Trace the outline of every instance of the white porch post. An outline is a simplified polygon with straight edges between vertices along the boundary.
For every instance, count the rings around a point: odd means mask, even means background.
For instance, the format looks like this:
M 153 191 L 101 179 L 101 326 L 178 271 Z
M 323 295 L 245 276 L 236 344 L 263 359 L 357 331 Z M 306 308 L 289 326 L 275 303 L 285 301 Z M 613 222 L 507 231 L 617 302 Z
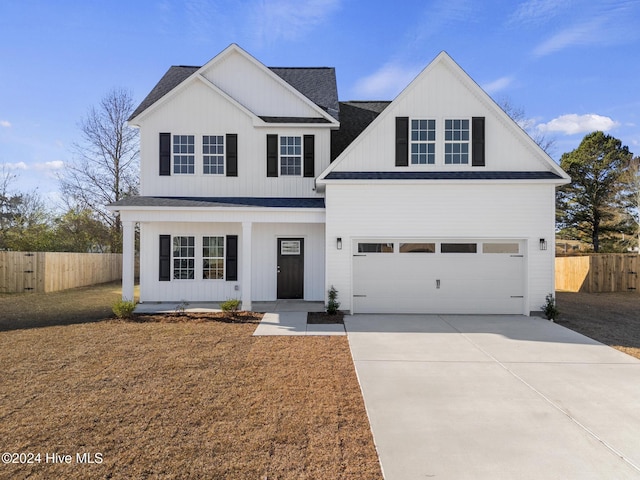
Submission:
M 242 222 L 242 254 L 241 258 L 242 266 L 241 291 L 242 309 L 249 312 L 252 308 L 252 288 L 251 284 L 252 276 L 252 222 Z
M 135 233 L 134 222 L 130 221 L 123 221 L 122 224 L 123 246 L 123 253 L 122 260 L 123 264 L 122 275 L 122 299 L 126 301 L 134 301 L 134 280 L 135 258 Z

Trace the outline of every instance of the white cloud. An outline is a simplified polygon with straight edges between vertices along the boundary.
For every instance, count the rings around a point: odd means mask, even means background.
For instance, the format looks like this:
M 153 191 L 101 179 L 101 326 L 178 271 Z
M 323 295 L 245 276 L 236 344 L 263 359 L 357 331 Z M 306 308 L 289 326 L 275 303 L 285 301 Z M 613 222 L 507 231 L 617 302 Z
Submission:
M 340 0 L 308 0 L 302 2 L 298 0 L 256 0 L 248 5 L 249 26 L 261 40 L 271 42 L 277 39 L 294 40 L 302 36 L 322 23 L 340 7 Z
M 575 114 L 566 114 L 553 119 L 550 122 L 537 125 L 537 129 L 543 132 L 559 132 L 570 135 L 581 133 L 586 133 L 599 130 L 604 131 L 610 130 L 619 124 L 608 117 L 595 114 L 585 114 L 581 115 Z
M 1 127 L 10 128 L 12 126 L 10 122 L 7 120 L 0 120 L 0 125 Z
M 482 86 L 485 91 L 490 94 L 493 94 L 502 90 L 506 88 L 513 82 L 514 78 L 510 76 L 504 76 Z
M 64 162 L 60 160 L 53 160 L 55 161 L 51 161 L 43 163 L 39 163 L 34 166 L 38 170 L 45 170 L 49 171 L 54 170 L 59 170 L 63 168 L 64 166 Z
M 544 56 L 574 45 L 581 45 L 602 44 L 607 39 L 603 36 L 607 34 L 601 30 L 599 20 L 582 23 L 566 29 L 558 33 L 540 44 L 534 49 L 533 54 L 539 57 Z
M 24 162 L 17 162 L 13 163 L 3 163 L 2 165 L 9 170 L 26 170 L 28 169 L 28 165 Z
M 357 81 L 354 89 L 357 96 L 370 99 L 392 99 L 414 79 L 420 71 L 420 67 L 414 66 L 404 66 L 393 63 L 387 63 L 374 73 Z
M 570 6 L 572 1 L 559 2 L 558 0 L 528 0 L 521 3 L 516 10 L 510 17 L 508 23 L 519 24 L 536 24 L 545 22 L 558 15 L 560 11 Z

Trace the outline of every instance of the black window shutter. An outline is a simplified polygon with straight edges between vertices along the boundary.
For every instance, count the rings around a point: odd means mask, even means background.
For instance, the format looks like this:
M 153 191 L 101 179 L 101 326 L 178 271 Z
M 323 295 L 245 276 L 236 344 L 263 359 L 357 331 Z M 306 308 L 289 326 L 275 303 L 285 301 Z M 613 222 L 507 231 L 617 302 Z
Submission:
M 485 166 L 485 117 L 472 117 L 472 166 Z
M 226 273 L 226 281 L 237 281 L 238 277 L 238 235 L 226 235 L 226 263 L 225 267 Z
M 171 277 L 171 235 L 160 235 L 159 237 L 160 241 L 159 246 L 159 281 L 170 281 Z
M 237 134 L 226 134 L 226 176 L 234 177 L 238 177 L 238 169 L 237 146 Z
M 304 168 L 303 173 L 304 177 L 315 177 L 315 168 L 314 164 L 315 156 L 315 148 L 314 135 L 304 135 L 303 140 L 303 148 Z
M 278 177 L 278 136 L 274 134 L 267 134 L 267 177 Z
M 396 117 L 396 151 L 395 166 L 408 166 L 408 157 L 409 159 L 408 150 L 409 128 L 409 117 Z
M 171 175 L 171 133 L 160 133 L 159 140 L 159 175 L 163 176 L 167 176 Z

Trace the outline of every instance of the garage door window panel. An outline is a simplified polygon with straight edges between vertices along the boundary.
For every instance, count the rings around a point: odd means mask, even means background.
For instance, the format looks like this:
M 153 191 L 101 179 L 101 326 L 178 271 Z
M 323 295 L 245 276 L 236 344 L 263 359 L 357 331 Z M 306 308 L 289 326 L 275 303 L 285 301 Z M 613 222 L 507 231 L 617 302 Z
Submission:
M 441 253 L 469 253 L 473 254 L 477 253 L 477 243 L 441 243 Z
M 394 243 L 358 243 L 358 253 L 394 253 Z
M 519 254 L 519 243 L 483 243 L 482 252 L 484 254 Z
M 400 243 L 399 252 L 402 253 L 435 253 L 436 249 L 435 243 Z

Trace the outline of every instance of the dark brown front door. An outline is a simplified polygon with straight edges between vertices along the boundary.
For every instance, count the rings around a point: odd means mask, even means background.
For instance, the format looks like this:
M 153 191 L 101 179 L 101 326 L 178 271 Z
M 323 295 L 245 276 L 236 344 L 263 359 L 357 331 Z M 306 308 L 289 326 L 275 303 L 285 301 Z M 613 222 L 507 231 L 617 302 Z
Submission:
M 278 253 L 277 258 L 278 260 L 277 299 L 302 299 L 304 291 L 304 240 L 301 238 L 280 238 L 278 241 Z

